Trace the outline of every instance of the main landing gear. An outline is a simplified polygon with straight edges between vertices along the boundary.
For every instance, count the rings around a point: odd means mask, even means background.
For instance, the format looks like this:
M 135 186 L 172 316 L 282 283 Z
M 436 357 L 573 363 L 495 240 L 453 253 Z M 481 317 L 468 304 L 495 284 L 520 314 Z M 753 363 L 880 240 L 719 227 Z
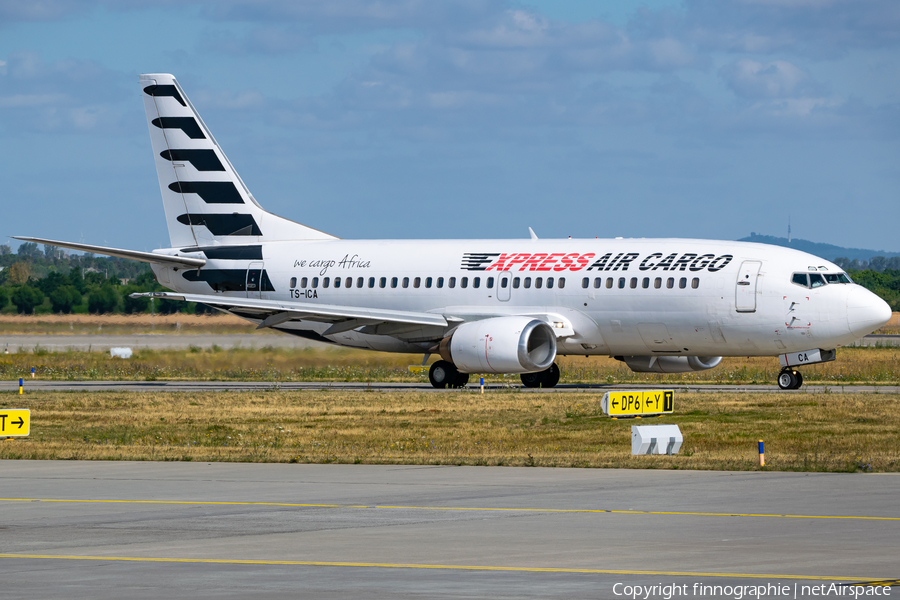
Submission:
M 525 373 L 520 376 L 522 382 L 525 387 L 534 388 L 542 387 L 545 388 L 552 388 L 559 382 L 560 376 L 560 371 L 555 362 L 549 368 L 543 371 L 534 373 Z
M 469 375 L 465 373 L 460 373 L 456 367 L 448 361 L 441 360 L 434 363 L 429 370 L 429 379 L 433 387 L 440 389 L 451 388 L 462 388 L 468 383 Z
M 785 390 L 795 390 L 800 388 L 803 382 L 803 378 L 799 371 L 788 368 L 784 368 L 780 373 L 777 379 L 780 389 Z

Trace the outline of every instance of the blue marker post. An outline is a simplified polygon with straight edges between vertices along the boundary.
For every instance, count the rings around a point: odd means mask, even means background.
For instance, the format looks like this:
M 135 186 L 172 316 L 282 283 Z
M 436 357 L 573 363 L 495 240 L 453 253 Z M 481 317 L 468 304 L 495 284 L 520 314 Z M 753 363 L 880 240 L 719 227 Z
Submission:
M 33 366 L 31 370 L 31 377 L 34 378 L 35 378 L 35 367 Z
M 480 378 L 481 394 L 485 393 L 484 392 L 484 378 L 482 377 Z
M 759 458 L 759 467 L 765 467 L 764 447 L 764 443 L 762 439 L 758 440 Z
M 19 394 L 22 395 L 23 393 L 23 379 L 21 378 L 19 378 Z

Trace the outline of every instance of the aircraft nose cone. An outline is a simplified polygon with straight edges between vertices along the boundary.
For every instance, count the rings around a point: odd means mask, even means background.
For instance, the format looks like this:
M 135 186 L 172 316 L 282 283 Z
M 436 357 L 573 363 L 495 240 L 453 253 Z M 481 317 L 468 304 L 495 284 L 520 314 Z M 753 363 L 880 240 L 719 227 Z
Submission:
M 851 332 L 860 336 L 866 335 L 884 325 L 890 320 L 892 313 L 890 306 L 883 300 L 873 293 L 860 286 L 854 286 L 849 292 L 847 300 L 847 315 L 848 325 Z

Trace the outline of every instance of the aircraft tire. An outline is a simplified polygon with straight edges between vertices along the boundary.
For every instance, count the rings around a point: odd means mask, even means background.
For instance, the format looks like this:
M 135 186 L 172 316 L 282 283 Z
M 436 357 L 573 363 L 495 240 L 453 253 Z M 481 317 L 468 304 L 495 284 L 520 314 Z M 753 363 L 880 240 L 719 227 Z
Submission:
M 778 376 L 777 381 L 779 388 L 783 390 L 789 390 L 799 388 L 798 381 L 802 383 L 802 379 L 797 378 L 799 374 L 795 371 L 785 369 L 780 372 Z
M 543 378 L 542 386 L 545 388 L 551 388 L 556 386 L 560 379 L 560 371 L 556 363 L 553 363 L 548 369 L 542 372 Z
M 451 387 L 456 388 L 463 388 L 468 384 L 469 380 L 469 373 L 461 373 L 457 372 L 457 375 Z
M 537 372 L 533 373 L 524 373 L 519 376 L 524 386 L 530 388 L 537 388 L 541 386 L 543 378 L 543 372 Z
M 444 389 L 448 387 L 459 387 L 455 385 L 459 378 L 460 374 L 454 365 L 447 361 L 440 360 L 435 362 L 431 367 L 429 371 L 429 380 L 433 387 L 439 389 Z M 469 377 L 466 374 L 466 379 Z
M 520 374 L 520 377 L 524 386 L 531 388 L 552 388 L 558 384 L 560 377 L 560 371 L 555 362 L 549 368 L 541 372 Z
M 792 389 L 798 389 L 802 386 L 803 382 L 803 378 L 801 373 L 795 370 L 794 369 L 793 374 L 795 377 L 796 381 Z

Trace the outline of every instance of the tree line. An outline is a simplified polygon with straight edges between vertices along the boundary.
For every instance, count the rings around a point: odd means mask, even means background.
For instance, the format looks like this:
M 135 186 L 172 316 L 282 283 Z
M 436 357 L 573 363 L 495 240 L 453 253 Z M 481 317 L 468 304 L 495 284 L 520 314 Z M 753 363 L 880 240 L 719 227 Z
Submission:
M 162 291 L 168 289 L 158 285 L 148 264 L 116 258 L 100 257 L 90 254 L 69 254 L 61 249 L 28 242 L 20 245 L 17 252 L 13 253 L 9 245 L 0 245 L 0 311 L 24 313 L 143 313 L 147 312 L 170 313 L 178 312 L 191 313 L 212 312 L 206 305 L 173 301 L 129 297 L 134 292 Z M 883 298 L 894 311 L 900 311 L 900 257 L 885 258 L 876 256 L 867 261 L 838 258 L 834 262 L 849 273 L 855 281 Z
M 71 254 L 51 246 L 43 246 L 43 250 L 35 243 L 28 242 L 21 244 L 15 254 L 8 245 L 0 245 L 0 312 L 30 314 L 63 313 L 164 313 L 200 313 L 213 311 L 204 305 L 156 299 L 151 303 L 150 298 L 131 298 L 130 294 L 137 292 L 162 291 L 168 289 L 159 285 L 146 263 L 89 254 Z

